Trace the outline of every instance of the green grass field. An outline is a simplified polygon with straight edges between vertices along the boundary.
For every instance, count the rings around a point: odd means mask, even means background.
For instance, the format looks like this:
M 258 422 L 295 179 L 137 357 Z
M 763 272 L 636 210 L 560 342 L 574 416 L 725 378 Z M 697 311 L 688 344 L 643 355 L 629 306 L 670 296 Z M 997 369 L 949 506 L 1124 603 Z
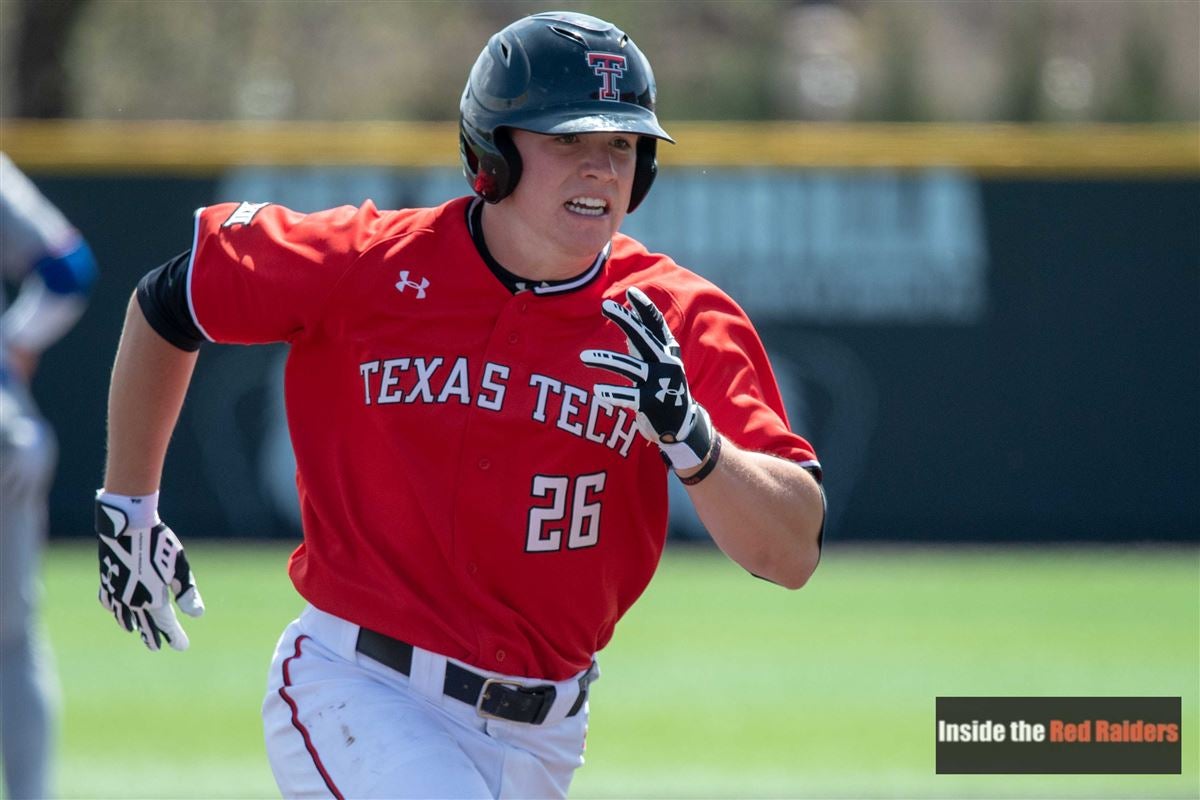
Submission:
M 1011 549 L 833 548 L 807 588 L 793 594 L 752 578 L 710 549 L 672 548 L 645 597 L 629 614 L 601 658 L 603 678 L 594 689 L 586 766 L 576 775 L 574 798 L 856 797 L 1199 797 L 1200 553 L 1195 548 Z M 301 606 L 284 573 L 287 547 L 190 541 L 189 554 L 208 605 L 204 619 L 184 621 L 193 643 L 189 652 L 152 654 L 116 626 L 95 601 L 95 557 L 92 543 L 54 544 L 47 553 L 44 619 L 56 652 L 64 698 L 57 788 L 67 798 L 253 798 L 277 796 L 261 740 L 258 711 L 274 640 Z M 1162 695 L 1183 697 L 1183 776 L 939 776 L 934 774 L 934 697 L 941 695 Z

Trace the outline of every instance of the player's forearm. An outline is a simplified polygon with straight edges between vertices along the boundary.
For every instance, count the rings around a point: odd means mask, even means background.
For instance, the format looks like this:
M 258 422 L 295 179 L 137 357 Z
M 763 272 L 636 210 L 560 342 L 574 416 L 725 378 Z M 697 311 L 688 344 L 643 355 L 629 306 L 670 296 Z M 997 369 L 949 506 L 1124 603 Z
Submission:
M 178 418 L 198 354 L 178 349 L 162 338 L 146 321 L 135 297 L 130 301 L 113 371 L 109 395 L 108 440 L 105 487 L 108 491 L 129 495 L 145 495 L 158 491 L 167 447 Z
M 824 517 L 824 504 L 818 484 L 811 474 L 794 463 L 763 454 L 740 450 L 724 439 L 720 458 L 714 471 L 688 491 L 697 512 L 716 543 L 729 557 L 754 574 L 793 589 L 802 587 L 816 568 L 819 555 L 818 537 Z

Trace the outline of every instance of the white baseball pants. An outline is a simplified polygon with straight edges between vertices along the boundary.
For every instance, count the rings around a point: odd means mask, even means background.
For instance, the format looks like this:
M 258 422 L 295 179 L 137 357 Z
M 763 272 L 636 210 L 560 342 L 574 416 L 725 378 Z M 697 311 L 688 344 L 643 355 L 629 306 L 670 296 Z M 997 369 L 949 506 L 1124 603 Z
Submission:
M 279 789 L 285 798 L 565 798 L 574 772 L 583 762 L 588 706 L 572 717 L 566 716 L 579 695 L 579 676 L 555 685 L 556 699 L 543 724 L 535 725 L 481 717 L 473 706 L 442 694 L 447 658 L 415 647 L 409 677 L 356 652 L 358 626 L 309 606 L 283 633 L 275 650 L 262 711 L 267 754 Z M 479 674 L 540 686 L 546 682 L 502 675 L 468 667 Z

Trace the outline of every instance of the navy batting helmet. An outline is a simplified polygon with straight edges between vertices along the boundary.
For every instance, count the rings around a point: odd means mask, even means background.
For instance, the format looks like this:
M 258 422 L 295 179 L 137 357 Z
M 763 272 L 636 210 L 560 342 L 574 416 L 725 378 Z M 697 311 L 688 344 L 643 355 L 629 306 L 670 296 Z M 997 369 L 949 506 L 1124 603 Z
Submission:
M 596 132 L 626 132 L 639 134 L 635 174 L 628 211 L 632 212 L 646 195 L 657 172 L 656 151 L 658 139 L 674 141 L 658 123 L 655 113 L 656 87 L 649 62 L 624 31 L 601 19 L 572 12 L 549 12 L 528 16 L 493 35 L 473 66 L 460 102 L 460 150 L 465 176 L 475 192 L 489 202 L 497 202 L 512 193 L 521 175 L 521 158 L 507 130 L 513 128 L 551 135 Z

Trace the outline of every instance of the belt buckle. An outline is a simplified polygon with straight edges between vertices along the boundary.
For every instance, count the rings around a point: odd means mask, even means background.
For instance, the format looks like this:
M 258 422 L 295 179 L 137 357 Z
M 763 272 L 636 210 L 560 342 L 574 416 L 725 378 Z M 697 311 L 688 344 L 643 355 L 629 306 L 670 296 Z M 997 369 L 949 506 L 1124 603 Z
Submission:
M 475 704 L 476 713 L 484 718 L 538 725 L 544 721 L 554 703 L 556 692 L 554 685 L 547 685 L 528 687 L 516 681 L 497 678 L 489 678 L 485 680 Z M 493 685 L 511 687 L 514 693 L 526 699 L 536 698 L 539 704 L 528 719 L 519 716 L 507 716 L 491 713 L 483 708 L 484 702 L 490 699 L 489 690 Z
M 522 689 L 523 685 L 516 681 L 497 678 L 487 678 L 484 682 L 479 695 L 475 703 L 475 710 L 480 717 L 507 721 L 506 718 L 491 713 L 481 708 L 485 700 L 489 699 L 489 689 L 494 685 L 498 685 L 509 686 L 516 690 Z

